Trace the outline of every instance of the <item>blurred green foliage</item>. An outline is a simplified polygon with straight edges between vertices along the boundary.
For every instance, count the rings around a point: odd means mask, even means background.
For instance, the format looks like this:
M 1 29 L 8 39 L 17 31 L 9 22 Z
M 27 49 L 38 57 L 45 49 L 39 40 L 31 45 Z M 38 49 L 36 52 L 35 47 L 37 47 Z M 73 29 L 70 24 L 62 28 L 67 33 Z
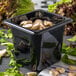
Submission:
M 18 5 L 16 15 L 20 15 L 34 10 L 34 5 L 32 1 L 30 0 L 18 0 Z
M 59 1 L 54 4 L 48 6 L 48 11 L 50 12 L 54 12 L 57 8 L 57 6 L 63 3 L 71 2 L 73 0 L 61 0 Z

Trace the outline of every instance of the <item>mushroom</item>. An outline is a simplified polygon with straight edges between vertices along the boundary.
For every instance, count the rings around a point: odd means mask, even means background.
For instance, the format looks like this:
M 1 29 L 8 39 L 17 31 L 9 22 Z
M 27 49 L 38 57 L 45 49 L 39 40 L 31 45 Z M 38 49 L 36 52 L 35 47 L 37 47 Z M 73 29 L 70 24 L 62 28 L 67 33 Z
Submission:
M 24 76 L 37 76 L 37 73 L 35 72 L 29 72 Z
M 30 20 L 28 20 L 28 24 L 32 24 L 32 21 Z
M 76 66 L 69 66 L 69 70 L 74 71 L 75 70 L 76 72 Z
M 57 67 L 56 70 L 60 73 L 65 73 L 65 69 L 60 67 Z
M 30 20 L 26 21 L 23 21 L 19 24 L 21 25 L 32 24 L 32 21 Z
M 50 69 L 52 70 L 48 72 L 54 76 L 59 76 L 59 72 L 54 69 Z
M 33 22 L 30 20 L 26 21 L 22 21 L 20 24 L 22 27 L 27 28 L 33 30 L 42 30 L 50 26 L 53 26 L 53 23 L 49 21 L 46 20 L 42 21 L 41 19 L 37 19 Z
M 74 73 L 70 72 L 69 74 L 68 72 L 68 76 L 76 76 Z
M 41 19 L 36 19 L 34 22 L 34 24 L 39 23 L 39 24 L 43 22 L 42 21 Z
M 41 30 L 45 29 L 45 26 L 42 24 L 40 24 L 40 26 L 39 30 Z
M 45 27 L 49 26 L 53 26 L 53 23 L 49 21 L 45 20 L 44 21 L 44 25 Z
M 7 52 L 6 49 L 2 49 L 4 50 L 0 50 L 0 57 L 3 57 L 6 53 Z
M 38 19 L 36 20 L 35 20 L 31 29 L 34 30 L 39 30 L 40 26 L 44 25 L 42 24 L 42 20 Z
M 19 24 L 22 25 L 26 25 L 27 23 L 27 21 L 23 21 Z
M 43 30 L 42 26 L 41 28 L 40 26 L 39 30 Z
M 30 29 L 32 28 L 32 24 L 27 24 L 22 26 L 22 27 L 29 29 Z
M 31 29 L 34 30 L 38 30 L 40 26 L 39 23 L 36 23 L 35 25 L 34 23 Z

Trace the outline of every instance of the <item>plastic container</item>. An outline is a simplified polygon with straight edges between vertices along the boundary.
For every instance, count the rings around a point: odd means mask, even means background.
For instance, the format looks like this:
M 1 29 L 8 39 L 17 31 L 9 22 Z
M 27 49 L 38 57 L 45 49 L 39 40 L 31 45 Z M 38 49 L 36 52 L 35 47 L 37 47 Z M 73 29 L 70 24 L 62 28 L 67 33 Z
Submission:
M 12 30 L 13 36 L 13 40 L 15 48 L 17 51 L 18 52 L 14 52 L 16 60 L 17 60 L 17 62 L 22 64 L 29 69 L 36 71 L 36 70 L 39 71 L 57 62 L 61 59 L 61 51 L 63 38 L 64 26 L 68 23 L 72 22 L 72 19 L 64 17 L 61 16 L 56 14 L 47 12 L 42 10 L 38 10 L 25 14 L 18 16 L 15 17 L 4 21 L 4 23 L 10 26 Z M 53 22 L 54 24 L 54 26 L 41 30 L 33 31 L 35 30 L 29 30 L 19 26 L 20 22 L 24 20 L 34 20 L 36 19 L 49 20 Z

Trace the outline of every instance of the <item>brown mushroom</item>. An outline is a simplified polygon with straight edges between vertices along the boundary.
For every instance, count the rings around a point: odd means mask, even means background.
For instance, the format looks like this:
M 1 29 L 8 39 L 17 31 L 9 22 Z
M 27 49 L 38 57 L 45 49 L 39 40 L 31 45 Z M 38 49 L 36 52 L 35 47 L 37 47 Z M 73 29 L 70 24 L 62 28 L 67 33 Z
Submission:
M 40 26 L 39 30 L 43 30 L 42 26 L 41 28 Z
M 22 27 L 33 30 L 42 30 L 50 26 L 53 26 L 53 23 L 49 21 L 46 20 L 42 21 L 41 19 L 37 19 L 33 22 L 30 20 L 26 21 L 22 21 L 20 24 Z
M 59 72 L 54 69 L 52 69 L 48 72 L 54 76 L 59 76 Z
M 65 73 L 65 69 L 60 67 L 57 67 L 56 70 L 60 73 Z
M 23 21 L 19 24 L 22 25 L 26 25 L 27 23 L 27 21 Z
M 37 76 L 37 73 L 35 72 L 29 72 L 28 71 L 27 76 Z
M 69 70 L 75 71 L 74 70 L 76 71 L 76 66 L 69 66 Z
M 49 26 L 53 26 L 53 23 L 49 21 L 45 20 L 44 21 L 44 25 L 45 27 Z
M 30 20 L 28 20 L 28 24 L 32 24 L 32 21 Z
M 23 21 L 19 24 L 21 25 L 32 24 L 32 21 L 30 20 L 26 21 Z
M 41 30 L 45 29 L 45 26 L 42 24 L 40 24 L 40 26 L 39 30 Z
M 76 76 L 74 73 L 70 72 L 69 74 L 68 72 L 68 76 Z
M 27 24 L 22 26 L 22 27 L 29 29 L 30 29 L 32 28 L 32 24 Z
M 41 19 L 36 19 L 34 22 L 34 24 L 39 23 L 39 24 L 43 22 L 42 21 Z
M 32 28 L 30 29 L 34 30 L 38 30 L 40 26 L 38 22 L 37 24 L 33 24 Z
M 38 19 L 36 20 L 35 20 L 31 29 L 34 30 L 39 30 L 40 26 L 44 25 L 42 24 L 42 20 Z

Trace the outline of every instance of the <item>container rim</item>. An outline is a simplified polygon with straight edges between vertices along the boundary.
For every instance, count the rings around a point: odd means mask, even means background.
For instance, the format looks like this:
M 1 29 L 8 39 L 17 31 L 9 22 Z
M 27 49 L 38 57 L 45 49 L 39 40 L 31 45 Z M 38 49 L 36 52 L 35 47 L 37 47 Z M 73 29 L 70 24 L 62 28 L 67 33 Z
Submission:
M 42 30 L 35 30 L 37 31 L 27 29 L 19 26 L 19 25 L 16 24 L 11 22 L 11 19 L 25 15 L 35 12 L 39 11 L 49 13 L 50 15 L 50 12 L 39 9 L 37 10 L 35 10 L 31 12 L 24 14 L 16 16 L 12 18 L 10 18 L 8 19 L 3 21 L 2 23 L 5 24 L 9 25 L 10 27 L 14 27 L 18 29 L 23 30 L 25 33 L 25 31 L 33 35 L 33 34 L 38 33 L 36 34 L 41 34 L 47 31 L 52 30 L 56 28 L 60 27 L 72 22 L 73 20 L 70 18 L 64 17 L 60 15 L 53 13 L 51 13 L 52 15 L 63 18 L 64 20 L 63 21 L 58 23 L 51 27 L 46 28 Z M 55 27 L 55 25 L 56 25 L 56 26 Z

